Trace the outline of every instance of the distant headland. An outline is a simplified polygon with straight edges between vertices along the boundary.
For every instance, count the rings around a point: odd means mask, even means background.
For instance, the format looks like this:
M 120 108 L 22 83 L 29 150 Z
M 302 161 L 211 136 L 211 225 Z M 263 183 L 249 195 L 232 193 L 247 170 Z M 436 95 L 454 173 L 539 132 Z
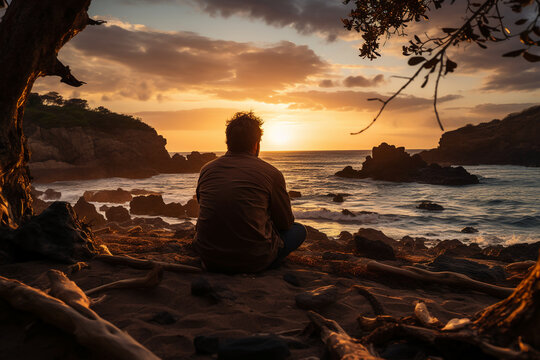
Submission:
M 24 132 L 28 140 L 30 151 L 30 161 L 29 165 L 34 181 L 43 183 L 56 181 L 81 180 L 115 177 L 136 178 L 146 178 L 162 173 L 181 173 L 198 172 L 205 163 L 216 158 L 216 154 L 193 152 L 186 157 L 176 154 L 171 157 L 165 147 L 167 140 L 157 133 L 155 129 L 133 116 L 115 113 L 101 106 L 95 109 L 90 109 L 86 100 L 80 99 L 65 100 L 58 94 L 50 93 L 45 95 L 31 94 L 24 115 Z

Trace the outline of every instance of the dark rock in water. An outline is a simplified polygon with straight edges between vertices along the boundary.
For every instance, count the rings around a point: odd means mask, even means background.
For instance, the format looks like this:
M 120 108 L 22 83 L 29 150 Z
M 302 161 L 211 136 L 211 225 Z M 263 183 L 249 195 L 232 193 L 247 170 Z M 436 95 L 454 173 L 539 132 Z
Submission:
M 288 272 L 283 275 L 283 280 L 292 285 L 296 287 L 300 287 L 301 285 L 300 281 L 297 276 L 293 273 Z
M 363 236 L 359 235 L 355 235 L 353 240 L 355 245 L 355 254 L 359 256 L 365 257 L 378 260 L 396 260 L 393 248 L 391 246 L 380 240 L 372 240 Z
M 122 203 L 129 202 L 132 198 L 131 192 L 119 188 L 115 190 L 105 190 L 89 191 L 85 191 L 83 195 L 86 201 L 91 202 L 99 202 L 118 203 Z
M 302 194 L 298 191 L 291 190 L 289 191 L 288 192 L 289 198 L 294 199 L 294 198 L 298 198 L 302 197 Z
M 44 192 L 43 197 L 43 199 L 46 200 L 57 200 L 61 198 L 61 192 L 56 191 L 52 189 L 48 189 Z
M 185 207 L 186 215 L 189 217 L 194 218 L 198 218 L 199 214 L 199 205 L 196 199 L 191 199 L 186 203 Z
M 217 336 L 196 336 L 193 341 L 196 352 L 200 354 L 205 354 L 209 355 L 217 353 L 219 348 L 220 340 Z
M 54 202 L 38 216 L 33 217 L 15 230 L 0 232 L 0 238 L 8 241 L 0 241 L 0 247 L 8 245 L 7 253 L 12 254 L 15 260 L 21 261 L 39 259 L 49 259 L 69 263 L 87 260 L 97 254 L 97 247 L 94 242 L 92 234 L 84 224 L 79 221 L 73 208 L 67 202 Z
M 328 285 L 309 291 L 296 295 L 295 299 L 296 305 L 300 308 L 308 310 L 319 310 L 324 308 L 336 302 L 338 297 L 338 288 L 334 285 Z
M 479 231 L 475 228 L 473 227 L 469 227 L 469 226 L 464 228 L 460 231 L 463 233 L 476 233 Z
M 130 203 L 130 213 L 138 215 L 161 215 L 165 206 L 165 204 L 161 195 L 151 195 L 147 196 L 138 196 L 132 199 Z
M 109 208 L 108 208 L 105 213 L 108 221 L 112 221 L 121 223 L 127 221 L 131 219 L 130 215 L 127 209 L 121 206 L 114 206 Z
M 86 223 L 93 227 L 102 225 L 106 223 L 105 219 L 102 215 L 98 213 L 94 205 L 87 202 L 84 197 L 80 197 L 79 199 L 73 208 L 81 220 Z
M 161 195 L 161 193 L 159 192 L 146 190 L 144 189 L 131 189 L 133 190 L 129 190 L 130 194 L 135 196 L 139 196 L 144 195 L 144 196 L 149 195 Z
M 186 218 L 186 208 L 179 203 L 171 203 L 165 204 L 161 195 L 150 195 L 146 196 L 138 196 L 132 199 L 130 203 L 130 213 L 138 215 L 163 216 L 182 218 Z
M 406 152 L 404 148 L 383 143 L 372 149 L 372 156 L 367 156 L 363 164 L 361 170 L 354 170 L 350 165 L 334 174 L 339 177 L 352 178 L 371 178 L 375 180 L 391 181 L 396 182 L 417 182 L 442 185 L 459 185 L 474 184 L 478 183 L 478 178 L 474 175 L 469 174 L 464 168 L 460 167 L 453 168 L 449 167 L 442 167 L 436 164 L 429 165 L 417 154 L 412 156 Z
M 268 336 L 258 336 L 234 339 L 227 339 L 220 342 L 218 349 L 218 360 L 280 360 L 285 359 L 290 356 L 290 351 L 285 341 L 275 336 L 270 335 Z
M 185 218 L 186 214 L 186 212 L 185 207 L 178 203 L 173 202 L 173 203 L 164 204 L 163 208 L 160 210 L 158 210 L 158 215 L 159 215 L 178 218 Z
M 339 203 L 344 202 L 344 197 L 340 194 L 338 194 L 334 196 L 332 200 L 333 202 L 337 202 Z
M 436 203 L 429 201 L 422 201 L 417 207 L 418 209 L 434 211 L 440 211 L 444 210 L 444 207 Z
M 491 122 L 483 123 L 474 126 L 470 124 L 453 131 L 446 132 L 441 136 L 438 148 L 422 152 L 419 154 L 425 161 L 449 164 L 474 165 L 483 164 L 505 164 L 531 166 L 540 166 L 540 120 L 540 106 L 535 106 L 518 113 L 510 114 L 502 120 L 492 120 Z
M 343 231 L 339 234 L 338 239 L 341 243 L 342 242 L 346 243 L 352 240 L 353 239 L 353 235 L 349 232 L 347 231 Z
M 175 323 L 178 319 L 167 311 L 164 311 L 157 313 L 150 319 L 147 321 L 161 325 L 170 325 Z
M 202 167 L 207 163 L 217 158 L 214 153 L 201 153 L 194 151 L 185 157 L 183 155 L 177 154 L 173 155 L 169 164 L 166 172 L 173 173 L 182 173 L 199 172 Z
M 347 209 L 342 209 L 341 213 L 346 216 L 356 217 L 356 215 L 354 213 Z
M 492 267 L 469 260 L 457 258 L 445 255 L 440 255 L 428 265 L 429 270 L 434 271 L 448 271 L 460 273 L 469 276 L 470 278 L 485 282 L 494 283 L 505 280 L 506 276 L 503 268 L 499 266 L 494 266 Z

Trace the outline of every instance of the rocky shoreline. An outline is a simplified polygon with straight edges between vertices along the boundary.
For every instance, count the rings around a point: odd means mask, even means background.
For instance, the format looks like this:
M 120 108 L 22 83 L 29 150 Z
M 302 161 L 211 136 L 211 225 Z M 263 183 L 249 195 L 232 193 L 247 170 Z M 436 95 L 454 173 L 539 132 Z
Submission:
M 443 164 L 470 165 L 488 164 L 493 165 L 503 165 L 540 166 L 540 110 L 540 106 L 535 106 L 516 113 L 510 114 L 501 120 L 497 119 L 476 125 L 468 125 L 452 131 L 446 132 L 442 135 L 437 148 L 423 151 L 419 154 L 426 162 Z

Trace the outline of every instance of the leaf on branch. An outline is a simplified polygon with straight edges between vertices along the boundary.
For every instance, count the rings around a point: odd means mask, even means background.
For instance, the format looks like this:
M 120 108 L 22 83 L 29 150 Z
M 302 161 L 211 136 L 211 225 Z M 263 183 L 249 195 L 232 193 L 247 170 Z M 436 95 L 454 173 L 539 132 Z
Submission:
M 516 57 L 520 55 L 524 52 L 525 52 L 525 49 L 518 49 L 520 50 L 511 51 L 502 55 L 504 57 Z
M 518 20 L 514 23 L 517 25 L 522 25 L 526 23 L 527 21 L 527 19 L 522 19 Z
M 421 86 L 421 88 L 423 88 L 427 85 L 429 78 L 429 74 L 425 76 L 425 79 Z
M 539 62 L 540 60 L 540 56 L 532 54 L 527 52 L 523 52 L 523 58 L 530 62 Z
M 416 56 L 411 58 L 408 60 L 408 65 L 413 66 L 425 61 L 427 60 L 424 57 L 420 56 Z
M 453 28 L 442 28 L 442 31 L 448 34 L 450 34 L 458 30 L 459 29 Z
M 454 71 L 457 67 L 457 63 L 453 62 L 452 60 L 448 59 L 446 63 L 446 66 L 445 75 L 449 73 L 450 72 L 454 72 Z
M 367 101 L 379 101 L 383 103 L 385 102 L 381 99 L 379 98 L 368 98 Z
M 437 64 L 439 60 L 437 59 L 439 58 L 432 58 L 423 65 L 424 67 L 428 69 L 431 68 Z

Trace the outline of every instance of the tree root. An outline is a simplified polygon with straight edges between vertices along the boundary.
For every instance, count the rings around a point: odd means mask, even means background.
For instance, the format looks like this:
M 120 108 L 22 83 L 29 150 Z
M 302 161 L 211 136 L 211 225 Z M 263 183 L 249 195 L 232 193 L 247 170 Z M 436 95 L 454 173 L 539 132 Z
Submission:
M 399 267 L 392 266 L 380 263 L 376 261 L 371 261 L 367 263 L 367 270 L 377 273 L 384 273 L 407 278 L 423 282 L 428 282 L 448 285 L 481 292 L 500 298 L 505 298 L 512 294 L 514 290 L 513 288 L 502 287 L 474 280 L 465 275 L 452 272 L 433 272 L 411 266 Z
M 127 279 L 123 279 L 99 286 L 95 288 L 85 291 L 85 295 L 92 295 L 99 292 L 106 290 L 114 289 L 137 288 L 153 288 L 159 285 L 162 279 L 163 275 L 163 268 L 159 265 L 155 265 L 153 269 L 144 277 L 140 277 Z
M 351 360 L 376 360 L 381 359 L 366 347 L 353 338 L 349 336 L 341 326 L 335 321 L 328 319 L 313 311 L 309 311 L 307 315 L 315 327 L 320 330 L 322 340 L 331 354 L 332 358 L 336 359 Z
M 104 358 L 110 358 L 124 360 L 158 360 L 159 358 L 135 340 L 129 335 L 101 317 L 86 306 L 82 291 L 72 282 L 58 272 L 51 272 L 50 277 L 57 292 L 69 302 L 74 302 L 78 308 L 85 308 L 84 315 L 64 302 L 41 291 L 18 281 L 0 276 L 0 297 L 7 301 L 14 308 L 34 314 L 44 321 L 74 336 L 80 344 L 100 354 Z
M 371 306 L 375 315 L 384 315 L 384 309 L 382 305 L 365 287 L 358 285 L 354 285 L 353 288 L 355 289 L 363 296 L 367 299 Z
M 163 270 L 178 272 L 197 273 L 203 271 L 200 268 L 188 265 L 171 263 L 149 260 L 138 259 L 126 256 L 110 255 L 99 255 L 94 258 L 107 263 L 118 265 L 122 265 L 127 266 L 138 269 L 151 269 L 158 265 L 163 268 Z

